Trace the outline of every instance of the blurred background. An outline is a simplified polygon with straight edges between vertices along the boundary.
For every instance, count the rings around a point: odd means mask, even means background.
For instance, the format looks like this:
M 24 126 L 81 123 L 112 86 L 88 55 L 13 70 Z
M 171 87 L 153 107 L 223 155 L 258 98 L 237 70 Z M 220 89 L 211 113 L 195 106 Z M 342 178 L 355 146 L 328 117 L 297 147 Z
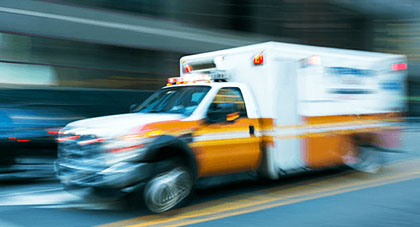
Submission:
M 401 54 L 408 56 L 408 91 L 405 99 L 408 105 L 407 115 L 411 120 L 420 116 L 420 2 L 416 0 L 215 0 L 181 0 L 175 1 L 153 0 L 2 0 L 0 4 L 0 119 L 0 144 L 3 155 L 0 168 L 0 178 L 33 177 L 43 177 L 51 174 L 50 165 L 56 154 L 54 139 L 58 129 L 71 121 L 88 117 L 128 112 L 130 104 L 141 102 L 154 91 L 165 85 L 167 78 L 178 75 L 180 56 L 268 41 L 275 41 Z

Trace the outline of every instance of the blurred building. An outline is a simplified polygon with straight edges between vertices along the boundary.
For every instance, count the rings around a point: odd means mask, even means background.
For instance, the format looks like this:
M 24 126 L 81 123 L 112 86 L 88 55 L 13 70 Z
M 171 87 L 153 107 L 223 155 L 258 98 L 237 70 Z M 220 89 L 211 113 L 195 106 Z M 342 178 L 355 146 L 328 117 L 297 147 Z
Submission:
M 418 73 L 420 63 L 419 26 L 419 4 L 414 0 L 397 1 L 359 0 L 218 0 L 211 1 L 193 0 L 166 1 L 162 0 L 147 1 L 137 0 L 19 0 L 3 0 L 0 4 L 0 31 L 0 62 L 10 65 L 10 69 L 16 69 L 16 64 L 29 66 L 21 72 L 21 82 L 0 80 L 7 87 L 25 82 L 39 86 L 43 83 L 47 89 L 75 88 L 132 91 L 153 91 L 165 84 L 166 78 L 178 73 L 178 58 L 183 55 L 244 45 L 271 40 L 323 46 L 406 54 L 409 58 L 410 86 L 410 104 L 417 104 L 420 90 Z M 415 105 L 410 105 L 411 114 L 420 114 Z M 119 99 L 125 100 L 133 94 L 119 94 Z M 124 103 L 119 110 L 138 99 L 133 98 Z M 25 70 L 32 70 L 33 78 L 29 80 Z

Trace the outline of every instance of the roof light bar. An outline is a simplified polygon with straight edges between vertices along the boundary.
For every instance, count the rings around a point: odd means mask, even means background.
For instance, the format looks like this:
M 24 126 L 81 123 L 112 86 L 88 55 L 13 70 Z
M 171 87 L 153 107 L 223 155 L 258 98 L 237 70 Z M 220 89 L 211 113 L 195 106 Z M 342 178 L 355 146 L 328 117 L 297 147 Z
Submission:
M 218 82 L 222 82 L 226 81 L 230 78 L 229 77 L 226 73 L 226 71 L 220 70 L 210 70 L 210 71 L 198 73 L 193 73 L 185 75 L 181 77 L 176 77 L 168 78 L 168 81 L 167 86 L 183 84 L 187 84 L 201 82 L 205 82 L 209 83 L 213 81 Z
M 168 86 L 177 84 L 177 83 L 180 79 L 180 77 L 171 77 L 173 78 L 168 78 L 167 85 Z

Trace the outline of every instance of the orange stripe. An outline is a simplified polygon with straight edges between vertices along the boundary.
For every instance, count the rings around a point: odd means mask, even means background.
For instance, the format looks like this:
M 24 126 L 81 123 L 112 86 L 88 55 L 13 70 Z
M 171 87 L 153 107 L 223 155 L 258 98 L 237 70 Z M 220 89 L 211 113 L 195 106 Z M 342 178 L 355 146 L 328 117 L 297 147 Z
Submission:
M 179 136 L 187 133 L 191 133 L 195 136 L 200 136 L 208 134 L 248 131 L 251 124 L 254 125 L 256 131 L 264 130 L 273 132 L 277 129 L 319 128 L 338 127 L 349 125 L 354 125 L 378 123 L 385 121 L 398 121 L 402 114 L 396 113 L 389 113 L 385 114 L 328 116 L 304 117 L 304 124 L 298 125 L 275 125 L 274 120 L 270 118 L 250 119 L 246 119 L 240 118 L 234 121 L 234 127 L 230 127 L 232 123 L 209 125 L 203 124 L 205 120 L 193 121 L 185 121 L 177 120 L 153 123 L 145 125 L 140 131 L 144 132 L 156 130 L 161 130 L 160 134 Z M 303 153 L 304 157 L 309 166 L 328 166 L 332 164 L 337 164 L 343 162 L 342 157 L 348 152 L 352 152 L 342 148 L 342 144 L 347 142 L 351 135 L 357 133 L 373 133 L 392 128 L 386 127 L 379 128 L 371 127 L 372 128 L 338 130 L 325 132 L 307 133 L 300 135 L 295 135 L 275 136 L 276 139 L 306 138 Z M 215 166 L 200 166 L 208 161 L 207 159 L 213 160 L 207 163 L 216 163 L 217 159 L 226 160 L 234 158 L 226 150 L 227 148 L 225 144 L 236 143 L 242 144 L 241 150 L 247 150 L 246 143 L 254 143 L 259 138 L 245 138 L 243 139 L 238 139 L 203 141 L 192 143 L 191 146 L 196 154 L 200 170 L 202 175 L 219 174 L 218 169 L 222 169 L 224 165 L 230 165 L 227 163 L 221 162 Z M 247 162 L 254 168 L 255 160 L 254 154 L 248 154 L 238 159 L 238 163 L 245 166 Z M 261 143 L 265 146 L 270 146 L 274 145 L 274 137 L 263 135 Z M 210 152 L 209 147 L 217 147 L 215 152 Z M 231 168 L 237 171 L 240 169 Z
M 395 129 L 395 126 L 386 126 L 384 127 L 372 127 L 357 129 L 334 130 L 325 132 L 308 133 L 304 136 L 307 138 L 303 141 L 303 146 L 302 155 L 308 167 L 315 168 L 326 167 L 341 164 L 344 162 L 344 156 L 352 156 L 356 155 L 357 149 L 357 145 L 352 139 L 353 134 L 359 134 L 363 140 L 376 141 L 379 133 L 377 132 Z M 305 117 L 304 120 L 307 124 L 313 127 L 326 127 L 343 126 L 347 124 L 352 125 L 352 124 L 356 125 L 377 123 L 397 121 L 402 114 L 396 113 L 387 113 L 385 114 L 357 115 L 327 116 Z

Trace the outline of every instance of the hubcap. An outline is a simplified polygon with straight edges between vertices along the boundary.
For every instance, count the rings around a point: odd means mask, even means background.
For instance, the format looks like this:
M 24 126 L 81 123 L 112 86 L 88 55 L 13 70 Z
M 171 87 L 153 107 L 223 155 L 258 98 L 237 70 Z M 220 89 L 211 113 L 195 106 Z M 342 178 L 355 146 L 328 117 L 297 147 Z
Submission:
M 155 213 L 159 213 L 164 212 L 174 207 L 178 204 L 190 194 L 192 186 L 192 181 L 190 173 L 186 169 L 182 168 L 177 168 L 162 174 L 156 177 L 150 181 L 147 185 L 145 189 L 145 201 L 146 205 L 151 211 Z

